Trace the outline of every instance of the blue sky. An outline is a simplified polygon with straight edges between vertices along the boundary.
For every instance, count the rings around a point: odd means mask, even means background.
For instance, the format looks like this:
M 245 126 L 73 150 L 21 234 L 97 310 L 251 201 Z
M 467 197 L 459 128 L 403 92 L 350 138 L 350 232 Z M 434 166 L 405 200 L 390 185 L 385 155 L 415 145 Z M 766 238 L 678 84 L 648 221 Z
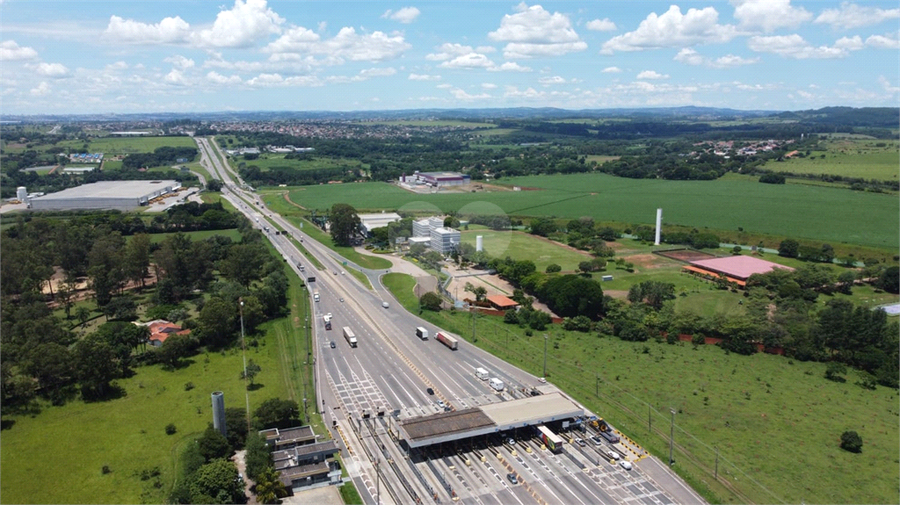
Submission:
M 0 0 L 0 111 L 5 114 L 188 112 L 240 110 L 363 110 L 423 108 L 552 107 L 571 109 L 697 105 L 740 109 L 797 110 L 832 106 L 899 106 L 900 97 L 900 6 L 897 1 L 712 0 L 703 2 L 603 1 L 504 2 L 500 1 L 279 1 L 275 0 L 97 1 Z

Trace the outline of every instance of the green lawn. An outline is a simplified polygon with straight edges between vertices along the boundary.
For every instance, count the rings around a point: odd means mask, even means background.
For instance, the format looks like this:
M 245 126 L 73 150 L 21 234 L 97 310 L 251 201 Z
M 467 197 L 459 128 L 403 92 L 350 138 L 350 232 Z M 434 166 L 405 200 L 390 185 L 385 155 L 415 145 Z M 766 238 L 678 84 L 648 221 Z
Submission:
M 825 364 L 792 362 L 786 358 L 759 353 L 750 357 L 727 353 L 714 346 L 669 345 L 662 343 L 630 343 L 615 338 L 568 332 L 555 326 L 547 332 L 553 343 L 548 352 L 547 378 L 663 460 L 668 460 L 669 408 L 675 408 L 675 470 L 714 503 L 892 503 L 896 502 L 900 461 L 897 391 L 880 387 L 874 392 L 855 385 L 857 373 L 850 371 L 845 384 L 824 380 Z M 482 317 L 477 319 L 478 346 L 534 374 L 542 375 L 544 341 L 539 334 L 528 338 L 519 327 L 502 324 L 502 318 Z M 425 311 L 422 316 L 435 324 L 463 336 L 472 334 L 470 315 L 445 311 L 438 314 Z M 865 441 L 862 454 L 851 454 L 838 448 L 842 431 L 855 429 Z M 718 448 L 718 479 L 733 486 L 734 492 L 713 479 Z M 406 284 L 396 279 L 389 287 L 407 292 Z M 467 337 L 459 345 L 473 345 Z M 729 304 L 727 298 L 714 303 Z
M 395 210 L 422 211 L 458 211 L 476 206 L 493 207 L 512 216 L 554 216 L 568 219 L 589 216 L 598 221 L 653 224 L 657 208 L 663 208 L 664 223 L 716 230 L 735 230 L 740 227 L 748 233 L 758 233 L 838 244 L 842 242 L 894 250 L 900 241 L 900 204 L 895 195 L 876 194 L 813 186 L 760 184 L 748 178 L 725 178 L 714 181 L 676 181 L 627 179 L 596 173 L 508 178 L 499 181 L 507 185 L 543 188 L 538 191 L 514 191 L 483 193 L 415 194 L 385 183 L 370 183 L 310 186 L 291 190 L 290 199 L 308 209 L 326 210 L 334 203 L 351 202 L 358 211 Z
M 342 168 L 350 170 L 357 170 L 365 166 L 357 160 L 326 157 L 320 157 L 312 156 L 308 159 L 285 159 L 285 155 L 268 153 L 255 160 L 246 161 L 239 157 L 235 162 L 245 162 L 248 166 L 253 165 L 257 166 L 264 171 L 270 170 L 276 167 L 297 170 L 307 170 L 331 168 Z
M 806 174 L 825 174 L 849 177 L 893 181 L 897 181 L 900 164 L 900 142 L 895 140 L 849 139 L 834 139 L 823 142 L 824 150 L 811 151 L 809 158 L 793 157 L 782 162 L 770 161 L 764 167 L 769 170 Z
M 158 136 L 147 136 L 145 137 L 102 137 L 89 139 L 89 146 L 86 152 L 102 152 L 106 155 L 115 154 L 146 153 L 153 152 L 156 148 L 168 146 L 175 147 L 196 147 L 196 142 L 189 136 L 172 136 L 168 137 Z M 71 147 L 80 153 L 84 142 L 78 140 L 58 142 L 60 147 Z
M 508 256 L 518 260 L 530 259 L 535 263 L 537 270 L 543 272 L 549 264 L 554 263 L 560 265 L 563 271 L 577 271 L 579 262 L 589 261 L 592 257 L 586 253 L 581 253 L 573 250 L 541 237 L 518 231 L 497 231 L 486 229 L 472 229 L 461 232 L 461 240 L 474 246 L 478 235 L 483 237 L 484 250 L 492 257 L 502 258 Z

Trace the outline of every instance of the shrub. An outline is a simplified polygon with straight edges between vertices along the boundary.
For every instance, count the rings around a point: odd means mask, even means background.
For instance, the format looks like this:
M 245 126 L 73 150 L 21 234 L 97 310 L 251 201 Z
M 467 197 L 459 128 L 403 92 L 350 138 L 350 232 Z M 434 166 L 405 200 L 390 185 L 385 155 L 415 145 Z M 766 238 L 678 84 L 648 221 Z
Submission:
M 167 435 L 172 435 L 176 433 L 177 429 L 174 423 L 170 423 L 165 427 L 165 431 Z
M 111 473 L 111 470 L 109 466 L 104 464 L 101 470 L 101 473 L 105 475 Z
M 557 264 L 550 264 L 545 269 L 546 273 L 551 273 L 560 272 L 561 270 L 561 266 Z
M 850 452 L 859 453 L 861 452 L 863 441 L 859 434 L 854 431 L 845 431 L 841 436 L 841 448 Z

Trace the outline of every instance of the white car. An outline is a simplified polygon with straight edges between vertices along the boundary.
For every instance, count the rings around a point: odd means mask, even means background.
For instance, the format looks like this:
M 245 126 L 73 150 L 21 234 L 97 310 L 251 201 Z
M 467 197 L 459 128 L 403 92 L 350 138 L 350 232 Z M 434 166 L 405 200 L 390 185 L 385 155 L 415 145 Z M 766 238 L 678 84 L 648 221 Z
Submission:
M 626 460 L 622 460 L 621 462 L 620 460 L 620 466 L 625 469 L 630 471 L 633 467 L 632 463 Z
M 620 459 L 620 455 L 617 452 L 610 450 L 607 453 L 609 457 L 615 460 L 619 460 Z

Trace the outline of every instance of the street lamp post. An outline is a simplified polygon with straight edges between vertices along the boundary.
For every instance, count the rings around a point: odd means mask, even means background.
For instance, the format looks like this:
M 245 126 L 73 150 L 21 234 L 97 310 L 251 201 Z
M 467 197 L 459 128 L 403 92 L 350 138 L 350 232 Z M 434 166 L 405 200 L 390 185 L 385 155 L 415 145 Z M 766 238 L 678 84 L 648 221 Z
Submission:
M 670 409 L 671 417 L 670 440 L 670 448 L 669 461 L 669 465 L 672 466 L 674 462 L 673 457 L 673 452 L 674 430 L 674 418 L 676 413 L 674 409 Z
M 547 361 L 547 342 L 548 338 L 547 334 L 544 334 L 544 352 L 543 373 L 543 377 L 546 377 L 547 375 L 546 365 Z
M 246 351 L 244 333 L 243 308 L 244 304 L 243 300 L 239 297 L 239 308 L 241 332 L 242 353 L 243 365 L 243 372 L 245 383 L 246 414 L 248 430 L 250 429 L 249 393 L 249 390 L 247 385 L 248 377 L 247 372 Z

